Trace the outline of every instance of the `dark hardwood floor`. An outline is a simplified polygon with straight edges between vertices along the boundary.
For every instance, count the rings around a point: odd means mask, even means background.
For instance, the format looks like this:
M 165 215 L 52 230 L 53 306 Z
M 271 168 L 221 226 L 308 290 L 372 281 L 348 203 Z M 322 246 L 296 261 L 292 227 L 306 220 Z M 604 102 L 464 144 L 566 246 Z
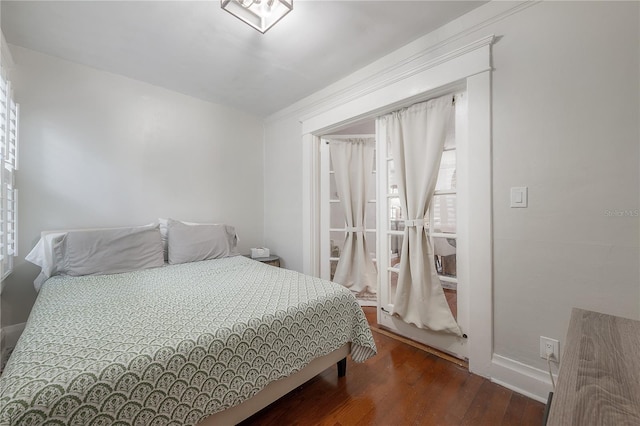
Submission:
M 541 425 L 544 405 L 493 383 L 479 376 L 469 373 L 467 369 L 376 331 L 375 308 L 364 308 L 371 325 L 378 350 L 375 357 L 362 364 L 357 364 L 348 359 L 346 377 L 338 379 L 336 368 L 330 368 L 242 423 L 242 425 L 471 425 Z

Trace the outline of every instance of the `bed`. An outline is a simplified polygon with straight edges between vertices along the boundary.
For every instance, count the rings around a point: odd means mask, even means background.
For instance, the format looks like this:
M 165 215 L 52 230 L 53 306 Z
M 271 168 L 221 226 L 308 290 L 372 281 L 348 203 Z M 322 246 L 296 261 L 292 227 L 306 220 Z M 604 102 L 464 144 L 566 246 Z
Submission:
M 241 256 L 230 256 L 215 259 L 173 264 L 121 273 L 77 276 L 53 275 L 43 285 L 29 319 L 0 380 L 0 424 L 19 425 L 73 425 L 156 425 L 234 424 L 246 418 L 282 395 L 350 354 L 354 361 L 362 362 L 376 354 L 376 348 L 364 314 L 350 291 L 334 283 L 291 271 L 266 265 Z

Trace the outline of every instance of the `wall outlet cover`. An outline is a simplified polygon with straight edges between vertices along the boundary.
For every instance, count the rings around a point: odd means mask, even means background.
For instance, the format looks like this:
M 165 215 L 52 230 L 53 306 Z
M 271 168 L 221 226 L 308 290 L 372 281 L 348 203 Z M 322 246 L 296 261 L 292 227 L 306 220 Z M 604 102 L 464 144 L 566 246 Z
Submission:
M 549 347 L 552 351 L 553 356 L 552 356 L 551 360 L 557 363 L 560 359 L 559 342 L 558 340 L 542 336 L 540 336 L 540 357 L 546 359 L 547 357 L 547 348 Z

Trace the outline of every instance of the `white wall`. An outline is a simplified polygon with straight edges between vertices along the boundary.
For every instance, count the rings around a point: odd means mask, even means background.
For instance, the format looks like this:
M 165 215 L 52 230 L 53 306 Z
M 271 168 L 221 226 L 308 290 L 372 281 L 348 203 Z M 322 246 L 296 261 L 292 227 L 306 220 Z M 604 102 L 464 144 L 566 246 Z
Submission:
M 265 128 L 265 137 L 264 156 L 265 164 L 264 185 L 265 197 L 264 212 L 265 246 L 281 257 L 281 266 L 302 272 L 303 253 L 302 248 L 302 206 L 301 202 L 302 188 L 302 174 L 301 170 L 302 148 L 299 139 L 301 135 L 300 124 L 297 120 L 285 120 L 272 123 Z
M 25 321 L 35 298 L 32 282 L 39 268 L 22 261 L 43 230 L 67 228 L 140 225 L 152 222 L 159 217 L 171 217 L 182 220 L 224 222 L 235 226 L 240 236 L 240 251 L 263 244 L 263 122 L 260 118 L 140 82 L 57 59 L 15 46 L 10 46 L 15 64 L 13 77 L 16 97 L 21 106 L 20 139 L 20 167 L 16 178 L 19 191 L 19 252 L 15 272 L 10 276 L 2 293 L 2 326 Z
M 539 335 L 564 339 L 572 306 L 640 319 L 639 224 L 638 216 L 608 216 L 607 211 L 639 211 L 640 85 L 640 4 L 636 2 L 544 2 L 508 11 L 513 4 L 492 2 L 273 116 L 267 120 L 265 148 L 265 240 L 280 251 L 292 254 L 288 267 L 302 271 L 302 257 L 292 255 L 302 252 L 301 182 L 302 170 L 300 117 L 330 108 L 335 98 L 346 99 L 363 87 L 357 85 L 403 59 L 427 60 L 493 33 L 500 38 L 493 47 L 493 129 L 494 354 L 540 369 L 547 368 L 538 355 Z M 509 187 L 529 186 L 529 209 L 509 209 Z M 287 193 L 287 203 L 271 201 Z M 413 56 L 424 51 L 424 58 Z
M 636 211 L 640 207 L 637 188 L 640 181 L 638 162 L 640 137 L 639 128 L 639 3 L 586 2 L 575 4 L 543 4 L 527 9 L 501 25 L 499 31 L 506 36 L 494 47 L 494 123 L 493 130 L 495 294 L 495 352 L 524 363 L 540 366 L 538 339 L 540 335 L 564 339 L 571 307 L 575 306 L 632 318 L 640 319 L 639 230 L 638 216 L 617 217 L 607 216 L 606 211 L 623 210 Z M 509 209 L 509 186 L 529 186 L 529 209 Z

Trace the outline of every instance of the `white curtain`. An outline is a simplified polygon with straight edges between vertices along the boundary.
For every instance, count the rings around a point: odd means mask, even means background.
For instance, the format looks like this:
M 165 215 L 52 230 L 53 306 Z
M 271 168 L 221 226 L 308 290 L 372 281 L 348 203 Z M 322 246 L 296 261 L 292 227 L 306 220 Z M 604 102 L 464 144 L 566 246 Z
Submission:
M 331 158 L 333 165 L 338 196 L 344 211 L 346 227 L 345 241 L 342 249 L 333 280 L 347 287 L 358 296 L 365 299 L 376 295 L 377 279 L 377 271 L 367 250 L 365 226 L 366 226 L 366 212 L 368 188 L 375 182 L 372 173 L 373 169 L 375 138 L 349 138 L 351 139 L 329 140 Z
M 399 196 L 402 211 L 406 213 L 404 235 L 397 287 L 392 314 L 398 316 L 406 322 L 421 328 L 461 335 L 461 331 L 452 314 L 447 302 L 435 268 L 433 248 L 428 237 L 425 227 L 428 221 L 428 209 L 434 193 L 441 159 L 448 128 L 453 123 L 454 115 L 452 96 L 447 96 L 415 105 L 379 118 L 379 129 L 386 129 L 386 135 L 394 163 Z

